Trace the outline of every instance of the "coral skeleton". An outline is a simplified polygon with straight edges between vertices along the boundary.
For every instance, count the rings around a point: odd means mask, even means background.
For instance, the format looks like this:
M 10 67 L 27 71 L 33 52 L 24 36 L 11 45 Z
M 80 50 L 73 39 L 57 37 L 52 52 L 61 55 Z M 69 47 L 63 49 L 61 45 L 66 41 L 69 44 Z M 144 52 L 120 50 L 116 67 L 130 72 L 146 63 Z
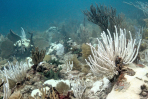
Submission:
M 86 87 L 87 87 L 85 82 L 79 79 L 79 77 L 73 81 L 71 81 L 72 89 L 74 93 L 74 95 L 76 98 L 77 99 L 82 99 L 83 93 L 85 91 Z
M 67 61 L 66 64 L 67 72 L 66 73 L 70 72 L 72 70 L 73 66 L 73 60 L 70 64 L 70 61 Z
M 20 61 L 20 65 L 17 61 L 15 66 L 14 64 L 13 66 L 13 63 L 10 63 L 8 60 L 9 67 L 8 65 L 8 69 L 7 70 L 5 66 L 3 72 L 1 69 L 0 72 L 3 76 L 8 76 L 8 78 L 17 82 L 23 81 L 26 76 L 26 73 L 29 68 L 30 68 L 28 64 L 28 62 L 23 62 L 25 63 L 21 62 Z
M 117 29 L 115 25 L 115 28 L 114 39 L 112 38 L 109 30 L 107 30 L 109 35 L 105 35 L 107 34 L 103 31 L 103 33 L 101 33 L 102 40 L 101 42 L 98 38 L 98 43 L 96 48 L 94 47 L 90 44 L 87 44 L 90 46 L 92 54 L 92 57 L 91 54 L 88 58 L 88 59 L 89 60 L 85 59 L 87 64 L 89 65 L 91 69 L 94 74 L 95 75 L 99 75 L 101 73 L 106 74 L 110 74 L 114 75 L 114 74 L 118 75 L 118 73 L 116 69 L 115 61 L 116 57 L 121 57 L 123 59 L 123 63 L 126 64 L 132 63 L 136 58 L 138 54 L 139 46 L 140 48 L 141 38 L 138 45 L 136 49 L 135 46 L 136 39 L 133 40 L 131 34 L 130 30 L 129 32 L 130 38 L 128 41 L 126 38 L 126 30 L 124 29 L 125 30 L 120 29 L 120 33 L 117 32 Z

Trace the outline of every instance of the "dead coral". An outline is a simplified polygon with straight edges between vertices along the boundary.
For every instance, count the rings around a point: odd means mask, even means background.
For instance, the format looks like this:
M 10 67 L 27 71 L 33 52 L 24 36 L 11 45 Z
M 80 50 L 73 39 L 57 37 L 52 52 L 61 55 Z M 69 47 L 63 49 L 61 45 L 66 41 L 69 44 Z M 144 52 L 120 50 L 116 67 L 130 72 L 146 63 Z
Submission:
M 114 26 L 117 25 L 115 26 L 120 27 L 121 24 L 123 20 L 123 16 L 121 15 L 116 16 L 116 9 L 111 7 L 109 7 L 102 5 L 98 6 L 96 3 L 96 9 L 92 4 L 90 7 L 90 11 L 86 10 L 82 12 L 87 16 L 88 20 L 96 24 L 101 27 L 101 28 L 103 31 L 107 31 L 108 28 L 111 32 L 112 33 L 115 31 Z

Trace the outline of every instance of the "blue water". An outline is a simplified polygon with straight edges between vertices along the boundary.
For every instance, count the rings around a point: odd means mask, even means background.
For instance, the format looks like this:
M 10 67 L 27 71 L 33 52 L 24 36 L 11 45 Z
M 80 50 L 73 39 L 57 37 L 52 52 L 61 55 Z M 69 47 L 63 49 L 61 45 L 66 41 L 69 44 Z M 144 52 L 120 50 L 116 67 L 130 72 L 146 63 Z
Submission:
M 137 16 L 136 10 L 138 10 L 138 9 L 132 6 L 128 5 L 124 3 L 123 4 L 123 0 L 0 0 L 0 33 L 3 34 L 7 34 L 9 31 L 11 29 L 18 34 L 20 34 L 21 27 L 22 27 L 27 31 L 45 31 L 48 27 L 49 29 L 50 24 L 54 22 L 59 22 L 71 20 L 75 20 L 83 21 L 84 16 L 81 10 L 84 10 L 89 9 L 90 5 L 93 4 L 98 3 L 113 7 L 117 9 L 118 13 L 124 13 L 127 17 L 134 16 L 132 17 L 137 17 L 136 14 Z M 129 2 L 135 2 L 135 0 L 124 0 L 124 1 Z M 146 0 L 141 0 L 141 2 L 148 1 Z M 136 11 L 135 12 L 135 13 L 132 12 Z

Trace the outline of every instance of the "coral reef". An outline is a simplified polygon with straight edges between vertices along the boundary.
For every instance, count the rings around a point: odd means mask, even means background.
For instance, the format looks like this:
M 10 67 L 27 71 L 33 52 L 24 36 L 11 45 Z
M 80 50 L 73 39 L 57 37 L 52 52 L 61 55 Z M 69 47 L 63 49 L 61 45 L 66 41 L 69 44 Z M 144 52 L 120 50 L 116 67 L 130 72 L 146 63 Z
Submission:
M 93 5 L 91 5 L 90 10 L 82 11 L 85 15 L 83 20 L 81 22 L 74 20 L 75 21 L 70 21 L 67 19 L 61 22 L 58 21 L 57 24 L 48 24 L 50 25 L 48 29 L 43 31 L 44 32 L 38 31 L 34 33 L 28 31 L 29 35 L 26 35 L 23 27 L 21 30 L 22 36 L 17 36 L 14 32 L 8 34 L 7 38 L 0 34 L 0 46 L 6 48 L 10 47 L 12 51 L 8 50 L 4 52 L 5 49 L 0 48 L 0 76 L 3 80 L 0 79 L 0 97 L 3 98 L 17 99 L 21 98 L 26 99 L 99 99 L 103 99 L 130 98 L 134 99 L 147 98 L 148 96 L 147 86 L 148 86 L 148 66 L 144 66 L 148 64 L 148 40 L 141 40 L 142 36 L 147 38 L 147 34 L 143 35 L 142 32 L 147 33 L 147 28 L 140 25 L 136 19 L 124 19 L 122 15 L 116 15 L 116 8 L 109 7 L 102 5 L 98 6 L 96 3 L 96 7 Z M 22 61 L 27 60 L 27 63 L 21 63 L 15 61 Z M 134 33 L 133 34 L 125 32 L 130 30 Z M 89 22 L 85 20 L 85 16 L 89 17 L 88 18 Z M 7 57 L 2 57 L 5 53 Z M 102 29 L 106 32 L 101 33 Z M 117 27 L 125 28 L 123 30 Z M 25 38 L 30 35 L 30 38 Z M 8 43 L 8 46 L 4 45 Z M 48 50 L 46 53 L 46 48 Z M 33 51 L 30 53 L 31 49 Z M 131 37 L 135 37 L 134 39 Z M 142 45 L 140 45 L 142 41 Z M 6 62 L 11 61 L 13 62 Z M 14 65 L 12 64 L 17 63 Z

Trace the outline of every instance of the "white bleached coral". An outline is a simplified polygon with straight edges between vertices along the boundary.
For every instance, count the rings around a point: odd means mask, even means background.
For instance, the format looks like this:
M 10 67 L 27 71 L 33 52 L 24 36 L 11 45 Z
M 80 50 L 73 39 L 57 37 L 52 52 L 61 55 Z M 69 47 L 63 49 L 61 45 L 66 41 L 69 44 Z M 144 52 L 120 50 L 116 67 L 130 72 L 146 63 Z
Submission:
M 28 62 L 23 62 L 25 63 L 22 62 L 18 63 L 17 61 L 15 66 L 14 64 L 13 66 L 13 63 L 8 62 L 9 65 L 7 70 L 5 66 L 3 72 L 1 69 L 0 72 L 3 76 L 8 76 L 8 78 L 17 82 L 19 82 L 23 80 L 24 80 L 25 76 L 26 78 L 26 73 L 29 68 L 30 68 L 28 64 Z
M 52 53 L 55 49 L 56 51 L 56 55 L 60 56 L 64 54 L 64 46 L 63 45 L 59 43 L 59 44 L 52 43 L 47 53 L 45 54 L 49 54 Z
M 8 77 L 5 69 L 4 72 L 4 73 L 6 81 L 3 85 L 3 89 L 4 93 L 3 95 L 3 99 L 9 99 L 10 95 L 11 95 L 11 91 L 9 87 L 9 82 Z M 4 81 L 3 78 L 2 81 Z
M 115 27 L 114 39 L 112 38 L 109 30 L 107 30 L 109 35 L 105 35 L 107 34 L 105 32 L 101 33 L 102 41 L 102 43 L 98 38 L 98 42 L 97 49 L 90 44 L 87 44 L 90 46 L 92 54 L 92 56 L 89 56 L 88 59 L 90 61 L 88 61 L 85 59 L 87 63 L 90 67 L 95 76 L 100 74 L 100 73 L 112 75 L 116 74 L 117 75 L 118 73 L 116 69 L 115 62 L 117 56 L 122 58 L 124 64 L 128 64 L 133 62 L 137 56 L 138 54 L 139 48 L 141 41 L 140 39 L 137 49 L 136 47 L 135 49 L 135 43 L 136 39 L 133 40 L 131 34 L 131 32 L 129 32 L 130 38 L 131 39 L 127 40 L 126 35 L 126 30 L 124 29 L 125 30 L 120 29 L 120 33 L 117 32 L 117 28 Z
M 104 76 L 103 80 L 96 81 L 93 85 L 93 86 L 90 91 L 94 93 L 94 94 L 99 91 L 105 90 L 105 88 L 108 88 L 110 81 L 105 77 Z

